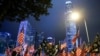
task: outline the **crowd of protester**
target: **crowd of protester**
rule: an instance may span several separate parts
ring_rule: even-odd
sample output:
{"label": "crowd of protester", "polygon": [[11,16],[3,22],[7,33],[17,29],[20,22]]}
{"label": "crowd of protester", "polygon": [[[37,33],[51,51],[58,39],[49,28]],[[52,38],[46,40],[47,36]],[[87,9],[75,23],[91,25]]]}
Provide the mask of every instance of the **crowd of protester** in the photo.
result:
{"label": "crowd of protester", "polygon": [[[52,55],[48,55],[52,52],[54,51],[52,51],[47,54],[44,50],[45,49],[36,49],[35,50],[34,45],[31,45],[23,48],[23,46],[18,46],[14,48],[10,48],[8,47],[5,51],[5,56],[100,56],[100,52],[90,52],[91,46],[89,46],[89,47],[84,45],[84,44],[78,47],[73,49],[71,52],[67,52],[66,50],[67,46],[63,44],[64,45],[60,46],[61,48],[56,49],[57,51],[55,55],[51,54]],[[50,47],[50,46],[49,45],[49,47]],[[24,49],[25,49],[25,50],[24,51]],[[48,49],[47,48],[47,50],[48,50]]]}
{"label": "crowd of protester", "polygon": [[7,47],[9,48],[6,48],[5,52],[5,56],[100,56],[100,35],[96,35],[95,39],[94,39],[93,43],[89,44],[87,44],[84,42],[80,45],[78,47],[74,47],[70,52],[68,52],[68,48],[66,47],[68,47],[66,42],[63,43],[59,45],[60,44],[57,45],[50,43],[44,40],[43,40],[41,44],[40,42],[39,48],[38,46],[37,50],[33,44],[31,45],[26,44],[22,45],[19,45],[15,47],[11,48]]}
{"label": "crowd of protester", "polygon": [[24,51],[22,46],[18,46],[14,48],[10,48],[8,47],[5,51],[5,56],[34,56],[34,51],[35,53],[34,46],[35,45],[30,45],[32,46],[27,46],[25,51]]}

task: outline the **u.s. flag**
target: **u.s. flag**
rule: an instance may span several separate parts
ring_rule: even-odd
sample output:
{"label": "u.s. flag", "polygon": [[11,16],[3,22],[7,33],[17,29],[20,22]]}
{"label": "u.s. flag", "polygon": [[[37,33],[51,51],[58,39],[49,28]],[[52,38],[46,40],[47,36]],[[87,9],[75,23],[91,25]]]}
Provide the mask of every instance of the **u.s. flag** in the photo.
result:
{"label": "u.s. flag", "polygon": [[17,40],[18,44],[22,45],[24,41],[24,29],[23,27],[18,35],[18,39]]}
{"label": "u.s. flag", "polygon": [[76,43],[77,37],[78,39],[80,32],[78,28],[76,35],[75,33],[75,35],[72,40],[72,44],[74,45]]}
{"label": "u.s. flag", "polygon": [[79,46],[76,50],[76,56],[80,56],[82,52],[82,50]]}

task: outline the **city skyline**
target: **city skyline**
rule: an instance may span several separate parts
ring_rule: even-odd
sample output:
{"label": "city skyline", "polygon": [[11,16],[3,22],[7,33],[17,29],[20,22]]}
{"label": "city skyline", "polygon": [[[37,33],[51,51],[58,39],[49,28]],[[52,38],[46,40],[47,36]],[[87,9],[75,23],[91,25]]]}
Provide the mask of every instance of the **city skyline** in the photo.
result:
{"label": "city skyline", "polygon": [[[34,20],[33,17],[30,16],[30,18],[28,20],[31,24],[34,29],[35,27],[36,31],[40,32],[44,32],[45,36],[45,37],[49,37],[49,36],[57,38],[56,40],[58,43],[58,40],[62,40],[66,37],[65,33],[66,35],[65,31],[66,32],[65,30],[64,19],[65,6],[65,2],[66,0],[61,1],[59,0],[54,0],[52,1],[53,5],[53,8],[49,9],[50,15],[46,16],[41,16],[40,19],[41,17],[41,21],[39,22]],[[75,0],[74,0],[76,8],[83,9],[85,12],[85,18],[87,21],[88,28],[90,37],[90,39],[92,42],[97,32],[100,32],[100,25],[99,27],[100,22],[98,21],[100,21],[99,17],[100,19],[99,15],[100,13],[99,9],[100,11],[100,7],[98,6],[99,4],[99,0],[91,1],[83,0],[85,1]],[[13,35],[12,36],[13,39],[17,38],[18,28],[19,30],[19,23],[11,22],[4,21],[6,22],[2,23],[2,28],[0,28],[0,31],[3,32],[9,32]],[[83,22],[81,23],[80,24],[81,31],[80,29],[81,32],[80,35],[82,38],[83,39],[87,41],[85,30],[85,28]],[[92,3],[89,3],[90,2]]]}

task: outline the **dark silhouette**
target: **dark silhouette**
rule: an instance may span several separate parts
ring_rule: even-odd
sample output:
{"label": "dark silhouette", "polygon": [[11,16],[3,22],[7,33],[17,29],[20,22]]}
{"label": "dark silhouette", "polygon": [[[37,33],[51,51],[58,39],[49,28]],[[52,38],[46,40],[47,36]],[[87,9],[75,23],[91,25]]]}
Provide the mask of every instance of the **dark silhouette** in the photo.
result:
{"label": "dark silhouette", "polygon": [[33,16],[36,20],[41,20],[38,18],[42,15],[48,15],[49,13],[48,12],[48,8],[51,8],[52,7],[51,0],[0,0],[0,20],[1,22],[5,20],[6,18],[6,20],[19,22],[23,20],[27,17],[29,17],[29,15]]}
{"label": "dark silhouette", "polygon": [[15,52],[14,50],[11,55],[14,56],[18,55],[17,54],[16,50]]}

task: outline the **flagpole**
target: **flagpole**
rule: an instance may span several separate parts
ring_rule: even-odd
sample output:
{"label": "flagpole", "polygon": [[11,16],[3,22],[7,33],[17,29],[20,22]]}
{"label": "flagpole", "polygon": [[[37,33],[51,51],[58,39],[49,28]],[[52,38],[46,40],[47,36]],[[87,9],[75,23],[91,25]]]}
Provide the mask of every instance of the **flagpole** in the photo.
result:
{"label": "flagpole", "polygon": [[84,19],[85,28],[87,37],[88,42],[90,45],[89,33],[88,32],[86,20]]}

